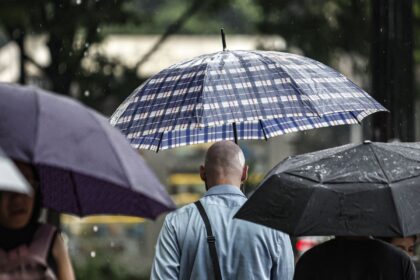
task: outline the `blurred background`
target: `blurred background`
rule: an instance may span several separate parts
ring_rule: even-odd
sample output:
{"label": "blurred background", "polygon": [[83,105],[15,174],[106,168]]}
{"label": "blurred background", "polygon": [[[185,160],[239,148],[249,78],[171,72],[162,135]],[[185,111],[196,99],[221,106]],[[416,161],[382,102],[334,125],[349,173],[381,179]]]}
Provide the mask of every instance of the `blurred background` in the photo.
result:
{"label": "blurred background", "polygon": [[[287,156],[369,139],[380,141],[420,141],[420,0],[369,0],[282,0],[24,0],[16,1],[0,0],[0,81],[34,85],[73,97],[109,116],[130,93],[150,76],[175,63],[200,55],[221,51],[220,27],[225,29],[228,50],[270,50],[290,52],[307,56],[329,65],[343,73],[391,111],[391,116],[379,113],[366,119],[362,125],[342,126],[289,134],[264,141],[240,141],[251,170],[246,189],[250,194],[262,178],[274,165]],[[59,219],[67,240],[78,279],[148,279],[154,252],[154,246],[164,217],[151,221],[131,217],[99,216],[82,219],[63,215]],[[140,151],[166,187],[176,204],[181,206],[196,200],[204,193],[204,187],[198,175],[198,168],[209,145],[197,145],[158,152]],[[293,238],[297,255],[326,238]]]}

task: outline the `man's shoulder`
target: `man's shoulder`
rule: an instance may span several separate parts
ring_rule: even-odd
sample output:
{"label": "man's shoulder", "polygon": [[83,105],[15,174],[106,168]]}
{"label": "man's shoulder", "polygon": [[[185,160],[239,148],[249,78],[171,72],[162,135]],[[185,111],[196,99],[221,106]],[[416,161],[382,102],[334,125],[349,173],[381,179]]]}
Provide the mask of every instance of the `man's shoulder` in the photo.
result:
{"label": "man's shoulder", "polygon": [[381,255],[387,255],[391,257],[389,258],[403,260],[407,262],[411,262],[410,258],[405,252],[393,245],[388,243],[381,240],[374,239],[373,241],[372,239],[372,243],[374,242],[377,248],[376,252]]}
{"label": "man's shoulder", "polygon": [[166,221],[171,221],[180,217],[183,217],[187,215],[191,215],[191,213],[195,210],[196,206],[195,207],[194,203],[190,203],[177,209],[176,210],[169,213],[166,217]]}

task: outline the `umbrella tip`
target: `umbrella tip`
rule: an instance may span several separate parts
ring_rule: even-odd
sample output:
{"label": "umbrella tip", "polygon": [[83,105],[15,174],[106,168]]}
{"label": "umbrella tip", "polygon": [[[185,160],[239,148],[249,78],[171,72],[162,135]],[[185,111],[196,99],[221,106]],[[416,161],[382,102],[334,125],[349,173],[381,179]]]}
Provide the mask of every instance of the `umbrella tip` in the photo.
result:
{"label": "umbrella tip", "polygon": [[363,144],[370,144],[373,142],[370,140],[365,140],[364,139]]}
{"label": "umbrella tip", "polygon": [[223,51],[227,50],[226,49],[226,42],[225,37],[224,28],[221,28],[222,43],[223,47]]}

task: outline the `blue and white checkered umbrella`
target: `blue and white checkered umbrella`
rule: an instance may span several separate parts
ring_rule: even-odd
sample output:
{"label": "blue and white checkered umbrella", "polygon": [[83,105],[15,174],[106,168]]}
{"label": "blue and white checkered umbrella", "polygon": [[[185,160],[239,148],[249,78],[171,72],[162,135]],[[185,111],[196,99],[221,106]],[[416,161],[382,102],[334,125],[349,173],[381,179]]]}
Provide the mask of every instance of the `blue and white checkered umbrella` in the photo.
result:
{"label": "blue and white checkered umbrella", "polygon": [[315,60],[294,54],[268,51],[241,51],[223,51],[208,55],[204,55],[169,67],[150,78],[132,93],[120,106],[111,118],[111,123],[120,129],[127,137],[133,146],[137,148],[154,150],[165,149],[192,144],[225,140],[244,139],[265,139],[285,133],[335,125],[359,123],[366,116],[375,112],[386,110],[363,90],[337,71]]}

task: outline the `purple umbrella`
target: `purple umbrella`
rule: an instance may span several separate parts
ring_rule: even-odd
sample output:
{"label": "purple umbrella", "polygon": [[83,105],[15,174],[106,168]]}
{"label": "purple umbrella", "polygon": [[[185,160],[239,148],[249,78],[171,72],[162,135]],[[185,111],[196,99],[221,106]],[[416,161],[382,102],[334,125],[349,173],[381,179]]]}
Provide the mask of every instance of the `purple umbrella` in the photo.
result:
{"label": "purple umbrella", "polygon": [[115,129],[109,125],[107,119],[94,111],[69,98],[52,94],[37,88],[0,83],[0,144],[7,155],[14,159],[33,164],[39,172],[43,206],[62,212],[83,216],[95,214],[115,214],[139,216],[154,218],[164,211],[172,210],[174,205],[164,188],[139,155],[130,146],[126,139]]}

